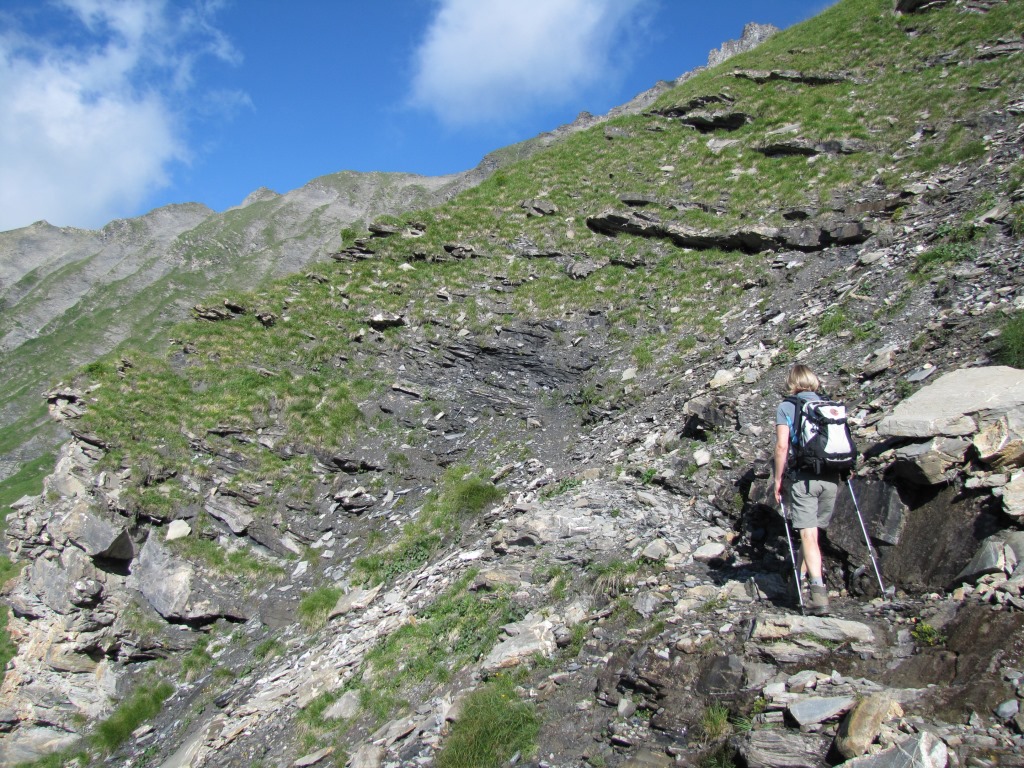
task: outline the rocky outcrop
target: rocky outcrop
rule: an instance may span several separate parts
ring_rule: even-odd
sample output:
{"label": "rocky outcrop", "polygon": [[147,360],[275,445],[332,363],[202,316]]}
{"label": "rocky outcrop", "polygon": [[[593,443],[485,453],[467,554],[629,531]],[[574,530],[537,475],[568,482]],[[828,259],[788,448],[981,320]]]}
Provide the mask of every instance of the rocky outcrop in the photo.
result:
{"label": "rocky outcrop", "polygon": [[816,142],[804,139],[793,139],[789,140],[777,141],[755,147],[757,151],[769,157],[792,156],[815,157],[821,155],[853,154],[870,150],[870,146],[861,140],[851,139],[842,139]]}
{"label": "rocky outcrop", "polygon": [[[876,426],[879,436],[927,438],[938,436],[965,437],[992,431],[1005,433],[1009,420],[1018,423],[1022,417],[1021,410],[1024,406],[1024,371],[1007,367],[980,367],[953,371],[923,388],[912,397],[903,401]],[[988,443],[994,438],[988,437],[984,442]]]}
{"label": "rocky outcrop", "polygon": [[678,247],[699,250],[721,250],[754,253],[779,250],[817,251],[832,246],[864,243],[873,233],[870,225],[863,222],[830,221],[817,226],[808,224],[779,228],[761,225],[718,232],[690,227],[676,223],[661,221],[656,215],[632,211],[624,213],[608,210],[587,218],[587,226],[596,232],[612,235],[624,234],[669,240]]}
{"label": "rocky outcrop", "polygon": [[[73,440],[64,446],[54,474],[47,478],[44,496],[19,500],[7,520],[8,547],[15,559],[28,562],[25,571],[6,595],[12,611],[9,630],[19,650],[0,687],[0,708],[12,713],[4,740],[6,766],[78,741],[78,719],[100,719],[112,712],[122,677],[131,663],[166,656],[195,642],[177,623],[200,625],[220,619],[245,620],[249,613],[197,572],[193,566],[173,557],[152,532],[144,544],[137,540],[143,533],[123,511],[120,499],[124,478],[109,474],[95,475],[94,468],[102,454],[95,446]],[[170,623],[154,623],[151,617],[159,616]]]}
{"label": "rocky outcrop", "polygon": [[924,12],[949,4],[950,0],[897,0],[895,7],[895,12],[901,14],[908,14]]}
{"label": "rocky outcrop", "polygon": [[735,70],[731,75],[736,78],[750,80],[759,84],[763,84],[775,81],[782,81],[814,86],[825,85],[833,85],[851,82],[855,79],[849,73],[810,73],[792,70]]}
{"label": "rocky outcrop", "polygon": [[1002,499],[1004,512],[1014,520],[1024,517],[1020,496],[1020,467],[1024,466],[1024,372],[1006,367],[980,367],[955,371],[937,379],[900,404],[875,427],[880,436],[914,441],[892,449],[895,460],[894,470],[913,482],[930,485],[948,482],[964,471],[970,474],[967,485],[976,489],[991,489],[993,495]]}

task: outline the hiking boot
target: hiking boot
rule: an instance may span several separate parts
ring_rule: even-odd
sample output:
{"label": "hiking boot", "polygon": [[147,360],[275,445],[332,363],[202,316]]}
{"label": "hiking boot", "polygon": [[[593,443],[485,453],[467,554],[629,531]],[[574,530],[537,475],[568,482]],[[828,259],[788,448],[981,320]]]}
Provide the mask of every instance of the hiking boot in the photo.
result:
{"label": "hiking boot", "polygon": [[822,585],[814,585],[812,584],[809,589],[810,593],[810,598],[808,606],[808,611],[811,615],[820,616],[828,615],[829,611],[829,603],[826,586]]}

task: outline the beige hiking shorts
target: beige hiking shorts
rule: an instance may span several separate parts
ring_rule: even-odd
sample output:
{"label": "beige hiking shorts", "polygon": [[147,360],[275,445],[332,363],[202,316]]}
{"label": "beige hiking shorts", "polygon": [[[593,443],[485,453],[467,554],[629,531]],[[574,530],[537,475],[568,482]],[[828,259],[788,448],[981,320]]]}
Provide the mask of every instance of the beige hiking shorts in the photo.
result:
{"label": "beige hiking shorts", "polygon": [[816,528],[822,529],[827,528],[833,513],[838,491],[838,478],[798,475],[788,481],[788,506],[792,525],[795,529]]}

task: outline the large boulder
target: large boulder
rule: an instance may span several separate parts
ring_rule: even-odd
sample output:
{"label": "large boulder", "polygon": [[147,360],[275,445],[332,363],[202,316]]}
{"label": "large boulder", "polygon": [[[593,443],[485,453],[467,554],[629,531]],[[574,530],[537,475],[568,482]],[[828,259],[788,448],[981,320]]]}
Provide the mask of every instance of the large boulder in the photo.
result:
{"label": "large boulder", "polygon": [[987,427],[1014,413],[1013,423],[1020,423],[1021,412],[1024,407],[1024,371],[1006,366],[991,366],[956,370],[943,376],[897,405],[893,412],[879,422],[876,430],[880,436],[930,439],[937,436],[964,437],[975,435]]}
{"label": "large boulder", "polygon": [[778,768],[783,765],[789,768],[816,768],[823,764],[829,747],[829,739],[818,734],[802,733],[789,730],[764,729],[751,731],[733,738],[731,743],[748,768]]}
{"label": "large boulder", "polygon": [[835,748],[844,758],[849,759],[865,754],[878,736],[894,705],[892,698],[886,693],[878,693],[863,699],[851,710],[841,723],[835,739]]}
{"label": "large boulder", "polygon": [[912,482],[924,485],[936,485],[950,480],[949,471],[958,469],[964,462],[971,442],[967,439],[938,436],[924,443],[913,443],[896,449],[893,470],[899,476]]}
{"label": "large boulder", "polygon": [[149,604],[166,620],[200,623],[208,623],[222,617],[240,620],[248,618],[243,610],[211,584],[202,579],[191,564],[176,557],[160,543],[159,537],[154,535],[147,540],[132,568],[132,577],[137,587]]}
{"label": "large boulder", "polygon": [[55,515],[49,526],[49,531],[56,541],[60,543],[70,542],[81,549],[88,555],[93,558],[129,561],[134,557],[134,546],[129,534],[127,522],[122,520],[113,521],[98,514],[91,509],[89,504],[82,500],[74,504],[68,512],[62,516]]}
{"label": "large boulder", "polygon": [[995,469],[1011,468],[1024,466],[1024,408],[1017,408],[1003,412],[992,412],[982,417],[979,431],[974,435],[973,445],[980,460]]}

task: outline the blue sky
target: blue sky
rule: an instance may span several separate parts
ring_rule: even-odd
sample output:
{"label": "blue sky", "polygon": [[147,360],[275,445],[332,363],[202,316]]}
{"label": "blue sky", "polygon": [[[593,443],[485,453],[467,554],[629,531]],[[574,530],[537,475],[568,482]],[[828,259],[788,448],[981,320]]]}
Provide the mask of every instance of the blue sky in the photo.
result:
{"label": "blue sky", "polygon": [[97,228],[115,218],[136,216],[168,203],[198,201],[220,211],[237,204],[261,185],[283,193],[322,175],[343,170],[447,174],[471,168],[490,151],[571,122],[581,110],[601,114],[657,83],[705,63],[709,51],[738,36],[749,20],[785,28],[825,9],[830,0],[455,0],[0,0],[0,230],[19,228],[42,218],[55,225]]}

